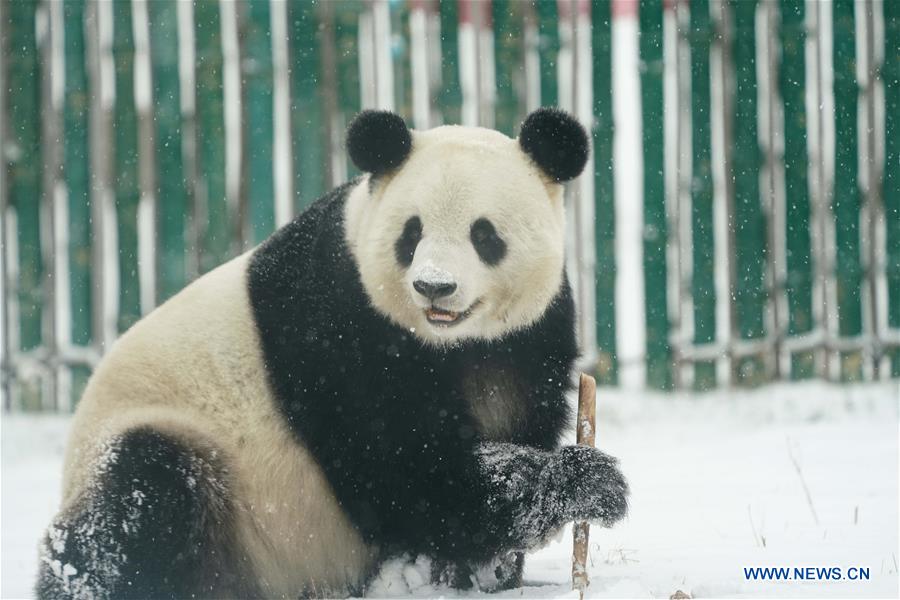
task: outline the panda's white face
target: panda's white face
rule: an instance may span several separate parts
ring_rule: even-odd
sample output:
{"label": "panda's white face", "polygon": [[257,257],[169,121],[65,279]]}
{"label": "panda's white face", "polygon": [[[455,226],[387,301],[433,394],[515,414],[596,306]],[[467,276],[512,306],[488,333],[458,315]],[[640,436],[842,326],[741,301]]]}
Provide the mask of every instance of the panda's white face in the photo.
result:
{"label": "panda's white face", "polygon": [[563,186],[546,178],[515,141],[495,131],[463,127],[442,127],[424,132],[412,132],[412,150],[399,170],[370,180],[367,176],[350,194],[345,213],[346,237],[357,261],[364,288],[377,310],[427,343],[445,344],[467,339],[493,339],[536,322],[561,287],[564,258]]}

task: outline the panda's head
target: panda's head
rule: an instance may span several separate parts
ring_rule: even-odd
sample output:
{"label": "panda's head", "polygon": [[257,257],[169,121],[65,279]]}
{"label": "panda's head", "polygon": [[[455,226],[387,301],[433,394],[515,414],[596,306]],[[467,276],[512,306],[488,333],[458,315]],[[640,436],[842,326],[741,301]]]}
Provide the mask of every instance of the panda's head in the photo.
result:
{"label": "panda's head", "polygon": [[346,238],[358,265],[364,287],[374,308],[427,343],[444,344],[469,339],[494,339],[528,326],[540,318],[561,288],[564,264],[564,212],[562,183],[580,175],[590,151],[585,131],[575,119],[556,109],[540,109],[527,117],[517,140],[488,129],[454,126],[412,132],[397,114],[369,110],[359,115],[349,127],[347,145],[351,160],[368,175],[351,193],[345,211]]}

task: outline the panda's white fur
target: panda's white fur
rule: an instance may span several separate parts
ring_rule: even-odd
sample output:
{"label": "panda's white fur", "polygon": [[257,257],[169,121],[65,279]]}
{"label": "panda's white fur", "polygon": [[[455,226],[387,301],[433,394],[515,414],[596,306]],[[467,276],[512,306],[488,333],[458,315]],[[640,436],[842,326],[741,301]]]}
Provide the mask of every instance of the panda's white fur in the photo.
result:
{"label": "panda's white fur", "polygon": [[[560,287],[563,268],[565,219],[562,186],[544,176],[515,140],[495,131],[461,126],[445,126],[422,132],[412,131],[412,151],[402,169],[369,182],[365,180],[350,193],[345,210],[347,241],[356,259],[364,285],[376,309],[426,342],[440,344],[469,338],[494,339],[535,322]],[[456,292],[439,302],[441,308],[462,313],[478,302],[468,319],[450,328],[431,324],[424,316],[430,302],[412,289],[412,281],[420,279],[447,279],[457,284]],[[471,223],[482,216],[495,225],[508,250],[500,266],[492,268],[480,260],[470,240]],[[410,268],[400,270],[392,247],[408,218],[419,215],[423,224],[423,237]]]}
{"label": "panda's white fur", "polygon": [[87,490],[106,444],[101,442],[138,425],[151,425],[160,431],[178,434],[194,442],[210,442],[223,456],[237,503],[234,522],[238,539],[251,559],[261,589],[267,597],[294,597],[311,584],[323,591],[361,585],[360,577],[370,570],[374,550],[366,547],[336,502],[317,464],[292,436],[278,412],[268,384],[248,300],[246,278],[249,252],[201,277],[133,327],[118,340],[91,379],[76,411],[66,454],[62,513]]}

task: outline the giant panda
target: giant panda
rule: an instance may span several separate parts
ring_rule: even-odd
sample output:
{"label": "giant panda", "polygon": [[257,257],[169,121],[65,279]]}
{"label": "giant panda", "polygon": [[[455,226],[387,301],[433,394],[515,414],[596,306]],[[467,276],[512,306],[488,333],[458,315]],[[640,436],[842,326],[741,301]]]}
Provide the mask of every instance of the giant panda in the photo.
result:
{"label": "giant panda", "polygon": [[581,173],[590,150],[584,129],[570,116],[556,109],[540,109],[526,117],[517,140],[488,129],[454,126],[412,132],[397,114],[363,111],[348,128],[347,150],[363,175],[327,194],[260,245],[198,279],[126,332],[97,367],[76,410],[65,457],[62,507],[42,540],[36,592],[43,598],[331,597],[361,593],[384,559],[403,555],[431,557],[435,580],[467,588],[476,569],[497,565],[497,577],[514,582],[523,551],[538,547],[574,518],[612,525],[626,514],[627,484],[614,459],[593,448],[557,445],[570,417],[567,400],[576,353],[573,298],[564,271],[563,183]]}

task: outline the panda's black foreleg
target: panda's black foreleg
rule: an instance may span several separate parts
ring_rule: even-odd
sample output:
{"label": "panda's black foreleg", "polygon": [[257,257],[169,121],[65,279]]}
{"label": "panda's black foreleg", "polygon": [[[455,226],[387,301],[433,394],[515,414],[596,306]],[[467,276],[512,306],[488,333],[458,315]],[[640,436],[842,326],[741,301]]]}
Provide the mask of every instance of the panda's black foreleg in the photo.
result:
{"label": "panda's black foreleg", "polygon": [[628,487],[613,458],[593,448],[578,446],[565,447],[557,451],[543,451],[532,447],[505,443],[489,442],[478,444],[475,449],[475,465],[481,498],[477,531],[466,531],[467,536],[480,541],[480,547],[493,549],[488,561],[474,553],[469,558],[461,557],[433,562],[432,582],[467,590],[475,584],[484,590],[495,591],[521,586],[524,557],[520,552],[541,546],[567,523],[576,520],[589,520],[608,526],[621,519],[627,510]]}
{"label": "panda's black foreleg", "polygon": [[514,444],[489,442],[480,444],[476,451],[481,477],[485,483],[488,496],[487,507],[497,521],[509,524],[508,538],[503,545],[510,550],[525,550],[539,546],[568,522],[575,520],[589,520],[608,526],[623,518],[627,510],[628,486],[617,466],[616,460],[596,449],[582,446],[568,446],[552,453]]}
{"label": "panda's black foreleg", "polygon": [[199,451],[178,438],[145,427],[131,430],[113,439],[109,444],[90,488],[73,507],[59,516],[50,526],[41,547],[40,568],[36,590],[39,598],[171,598],[239,596],[254,595],[247,579],[241,576],[242,569],[230,527],[231,511],[225,474],[211,453]]}

